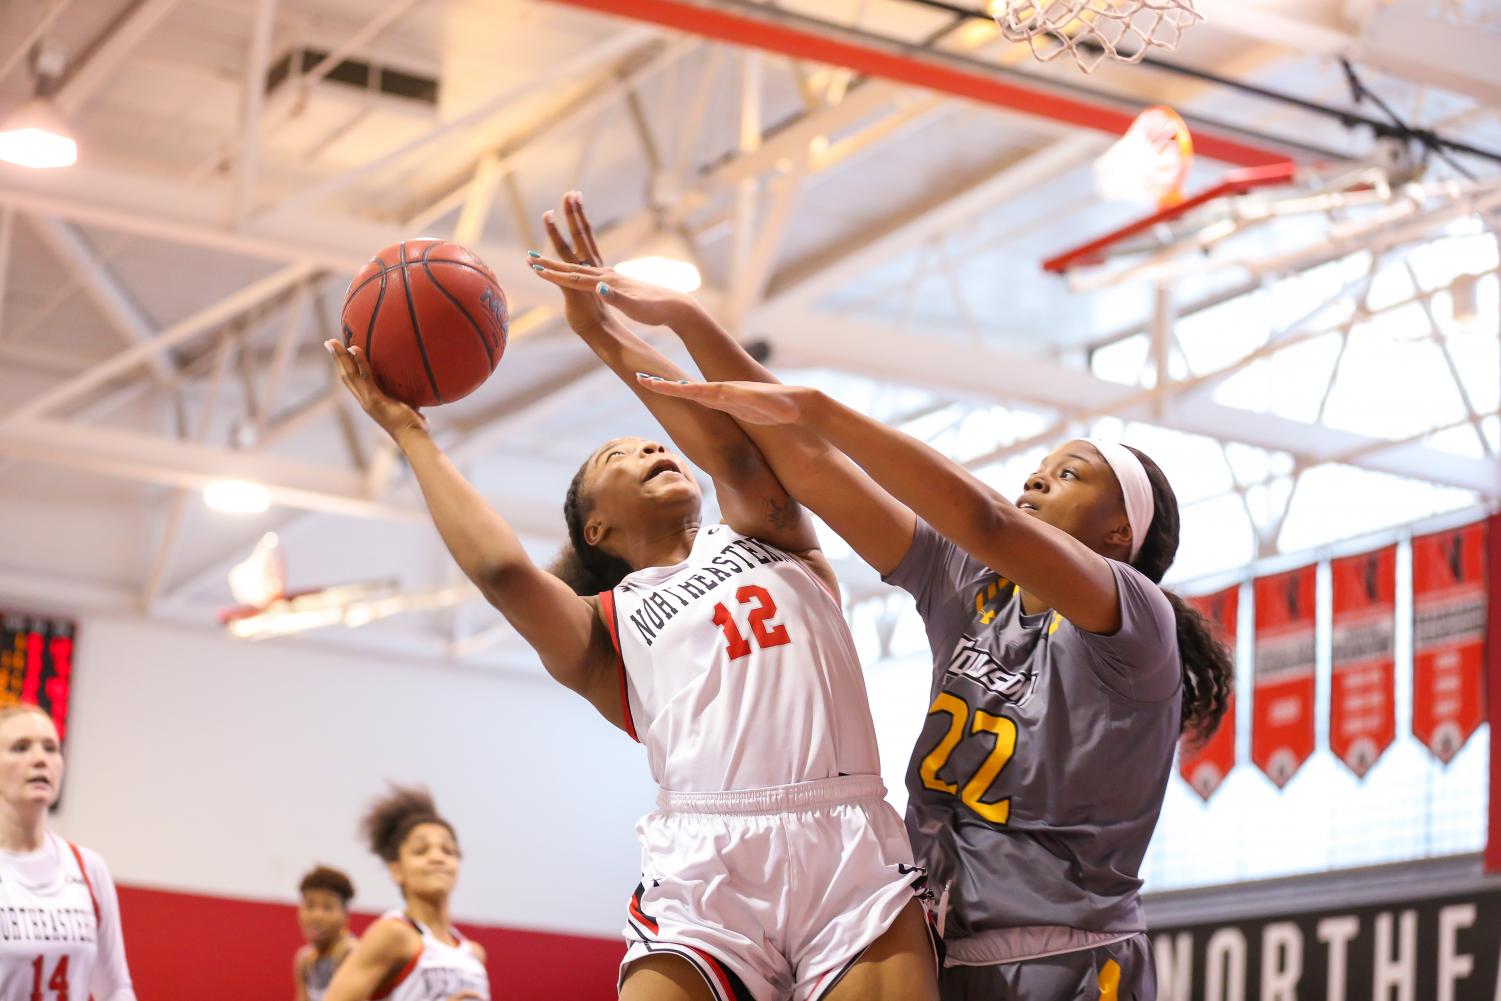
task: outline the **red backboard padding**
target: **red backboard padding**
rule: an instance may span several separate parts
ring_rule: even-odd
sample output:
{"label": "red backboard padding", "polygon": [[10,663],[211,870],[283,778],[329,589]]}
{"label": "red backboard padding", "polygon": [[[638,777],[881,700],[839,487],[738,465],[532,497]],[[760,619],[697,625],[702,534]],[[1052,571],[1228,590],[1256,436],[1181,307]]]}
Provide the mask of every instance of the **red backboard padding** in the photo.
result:
{"label": "red backboard padding", "polygon": [[[302,941],[291,905],[120,886],[119,890],[128,958],[138,996],[144,999],[213,998],[217,1001],[273,1001],[292,998],[291,969],[293,953]],[[485,947],[493,997],[510,1001],[555,1001],[560,998],[582,1001],[612,1001],[616,996],[616,974],[625,949],[623,939],[586,937],[459,923],[460,930]],[[351,922],[358,931],[370,923],[374,915],[357,913]]]}

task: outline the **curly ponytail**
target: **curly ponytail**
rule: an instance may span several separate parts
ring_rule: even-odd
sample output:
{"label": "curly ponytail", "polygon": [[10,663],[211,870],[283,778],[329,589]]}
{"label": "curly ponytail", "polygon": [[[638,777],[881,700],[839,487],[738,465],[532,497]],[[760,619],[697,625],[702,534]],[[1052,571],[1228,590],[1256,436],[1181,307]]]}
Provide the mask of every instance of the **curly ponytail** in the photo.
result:
{"label": "curly ponytail", "polygon": [[585,520],[593,508],[592,500],[584,494],[582,487],[589,460],[586,459],[571,480],[564,503],[564,515],[570,541],[550,570],[578,595],[591,596],[614,588],[632,569],[625,561],[586,542],[584,530]]}
{"label": "curly ponytail", "polygon": [[372,851],[383,860],[389,862],[396,861],[402,844],[413,829],[420,825],[430,823],[439,825],[447,829],[457,843],[457,836],[451,824],[438,814],[432,796],[425,788],[396,786],[392,784],[386,796],[374,802],[362,821],[361,828]]}
{"label": "curly ponytail", "polygon": [[[1234,655],[1219,639],[1209,621],[1175,594],[1163,590],[1174,611],[1183,679],[1181,728],[1191,747],[1199,745],[1214,733],[1226,711],[1234,683]],[[1174,560],[1179,543],[1180,519],[1176,497],[1165,475],[1155,462],[1139,450],[1127,446],[1140,460],[1148,475],[1153,494],[1154,516],[1132,566],[1155,583],[1159,583]]]}

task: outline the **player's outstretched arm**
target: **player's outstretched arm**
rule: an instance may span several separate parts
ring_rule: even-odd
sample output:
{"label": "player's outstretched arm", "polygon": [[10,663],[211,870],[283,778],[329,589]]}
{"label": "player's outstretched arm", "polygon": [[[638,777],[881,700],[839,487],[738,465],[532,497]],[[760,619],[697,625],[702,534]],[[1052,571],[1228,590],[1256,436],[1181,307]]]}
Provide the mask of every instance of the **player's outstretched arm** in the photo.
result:
{"label": "player's outstretched arm", "polygon": [[[916,516],[846,456],[821,437],[797,425],[758,425],[748,422],[742,425],[792,496],[822,518],[863,559],[884,576],[896,569],[912,544]],[[685,296],[686,304],[669,318],[667,325],[682,340],[705,378],[716,381],[746,381],[780,385],[780,381],[753,357],[697,302]],[[625,296],[613,290],[605,299],[628,313],[632,310]]]}
{"label": "player's outstretched arm", "polygon": [[[883,490],[844,455],[817,436],[791,426],[770,427],[746,423],[740,427],[756,447],[758,459],[767,463],[784,490],[800,503],[817,514],[863,558],[883,575],[896,569],[911,545],[915,521],[913,514]],[[603,267],[586,214],[575,192],[564,201],[575,247],[567,246],[554,228],[549,228],[562,261],[536,261],[543,276],[573,296],[590,292],[638,323],[667,326],[682,340],[706,379],[777,383],[778,379],[752,358],[693,298],[631,279]],[[577,318],[583,326],[602,324],[611,313],[597,302],[578,303]],[[643,371],[674,379],[683,378],[679,370],[664,358],[643,368],[625,367],[625,373]],[[575,322],[575,306],[570,302],[570,323]]]}
{"label": "player's outstretched arm", "polygon": [[1031,593],[1083,630],[1111,634],[1120,627],[1119,599],[1114,575],[1107,560],[1067,533],[1018,510],[1012,502],[927,444],[886,426],[812,389],[749,382],[687,383],[643,377],[643,384],[662,394],[695,401],[731,414],[741,423],[773,426],[798,425],[818,434],[857,463],[877,483],[962,550]]}
{"label": "player's outstretched arm", "polygon": [[452,556],[466,575],[537,652],[545,668],[560,683],[584,696],[611,722],[625,730],[610,640],[592,598],[580,598],[564,583],[532,562],[514,531],[462,475],[429,435],[426,421],[416,410],[386,395],[375,385],[363,353],[330,339],[325,346],[335,358],[341,379],[363,408],[396,442],[414,473],[435,526]]}
{"label": "player's outstretched arm", "polygon": [[[577,192],[569,192],[562,203],[570,236],[564,237],[549,212],[543,220],[557,258],[535,256],[529,259],[540,277],[561,288],[569,325],[606,365],[633,390],[689,460],[713,478],[724,519],[738,531],[760,538],[796,555],[837,593],[837,580],[822,553],[810,519],[784,487],[752,439],[731,417],[696,404],[651,393],[635,377],[641,371],[672,373],[675,379],[687,376],[663,354],[624,325],[599,299],[597,276],[583,281],[585,272],[611,275],[621,285],[631,281],[611,271],[577,262],[600,262],[599,251]],[[676,306],[677,294],[656,286],[633,282],[643,303],[639,311],[670,310]]]}

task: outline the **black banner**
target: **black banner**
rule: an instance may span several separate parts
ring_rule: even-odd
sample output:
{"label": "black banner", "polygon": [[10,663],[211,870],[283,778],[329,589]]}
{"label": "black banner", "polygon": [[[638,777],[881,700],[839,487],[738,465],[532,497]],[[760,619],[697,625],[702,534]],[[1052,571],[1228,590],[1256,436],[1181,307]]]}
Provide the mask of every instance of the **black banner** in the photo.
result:
{"label": "black banner", "polygon": [[1499,1001],[1501,995],[1501,888],[1402,903],[1312,912],[1272,918],[1152,929],[1160,1001],[1440,1001]]}

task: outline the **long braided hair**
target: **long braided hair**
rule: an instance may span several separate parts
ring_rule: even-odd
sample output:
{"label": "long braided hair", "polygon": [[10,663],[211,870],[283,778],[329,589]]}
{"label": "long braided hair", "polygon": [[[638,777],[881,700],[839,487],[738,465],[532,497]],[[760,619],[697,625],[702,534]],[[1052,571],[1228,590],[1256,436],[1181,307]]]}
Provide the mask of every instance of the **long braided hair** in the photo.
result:
{"label": "long braided hair", "polygon": [[[1234,662],[1232,652],[1220,642],[1209,621],[1175,594],[1164,589],[1175,615],[1178,646],[1183,676],[1181,727],[1191,747],[1200,745],[1214,733],[1226,711],[1234,683]],[[1160,467],[1140,450],[1126,446],[1138,457],[1147,473],[1153,494],[1154,516],[1132,566],[1149,579],[1159,584],[1174,560],[1179,543],[1180,517],[1175,494]]]}

